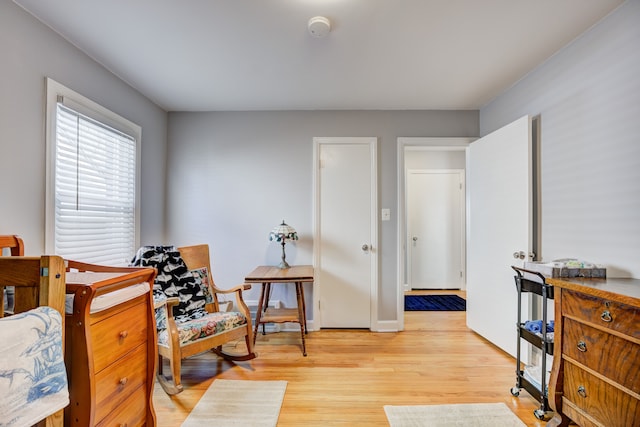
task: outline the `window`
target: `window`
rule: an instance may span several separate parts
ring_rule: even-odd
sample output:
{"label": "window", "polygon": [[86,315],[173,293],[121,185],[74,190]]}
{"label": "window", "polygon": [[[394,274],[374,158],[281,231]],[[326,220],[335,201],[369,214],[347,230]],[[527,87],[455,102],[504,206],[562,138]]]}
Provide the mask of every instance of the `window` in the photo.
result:
{"label": "window", "polygon": [[140,127],[122,118],[48,78],[47,83],[47,156],[48,178],[46,204],[46,251],[69,259],[98,264],[119,266],[128,264],[138,245],[138,184]]}

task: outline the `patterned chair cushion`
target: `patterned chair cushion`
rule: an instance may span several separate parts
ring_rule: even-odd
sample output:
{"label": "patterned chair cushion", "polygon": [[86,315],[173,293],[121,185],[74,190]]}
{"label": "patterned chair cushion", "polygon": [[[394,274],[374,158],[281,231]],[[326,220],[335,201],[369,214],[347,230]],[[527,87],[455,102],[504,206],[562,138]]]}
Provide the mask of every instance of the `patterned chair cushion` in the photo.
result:
{"label": "patterned chair cushion", "polygon": [[[180,322],[176,322],[179,333],[180,345],[213,335],[228,331],[247,324],[247,319],[242,313],[236,312],[219,312],[215,313],[210,313],[203,317],[191,320]],[[158,331],[158,345],[168,347],[168,331],[165,329]]]}
{"label": "patterned chair cushion", "polygon": [[163,294],[167,297],[178,297],[180,301],[178,305],[173,308],[173,314],[177,322],[182,322],[206,316],[205,305],[207,301],[207,297],[203,291],[201,278],[189,270],[182,259],[178,250],[173,246],[142,246],[131,261],[132,266],[146,266],[156,268],[158,272],[153,289],[154,295]]}
{"label": "patterned chair cushion", "polygon": [[210,289],[208,270],[206,267],[202,267],[202,268],[191,270],[193,276],[201,290],[205,298],[205,303],[209,304],[213,303],[213,296]]}
{"label": "patterned chair cushion", "polygon": [[158,308],[155,309],[156,326],[158,330],[167,329],[167,306],[165,302],[167,299],[166,295],[160,293],[158,294],[154,294],[153,298],[155,307],[156,305],[161,304]]}

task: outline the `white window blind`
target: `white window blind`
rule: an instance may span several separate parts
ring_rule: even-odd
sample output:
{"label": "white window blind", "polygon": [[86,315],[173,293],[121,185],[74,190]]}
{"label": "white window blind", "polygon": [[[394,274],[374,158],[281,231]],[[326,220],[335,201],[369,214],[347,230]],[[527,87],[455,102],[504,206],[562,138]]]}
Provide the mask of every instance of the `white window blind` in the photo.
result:
{"label": "white window blind", "polygon": [[135,138],[65,106],[60,99],[57,104],[55,133],[54,222],[54,252],[64,258],[104,265],[127,265],[135,250],[136,238],[136,142]]}

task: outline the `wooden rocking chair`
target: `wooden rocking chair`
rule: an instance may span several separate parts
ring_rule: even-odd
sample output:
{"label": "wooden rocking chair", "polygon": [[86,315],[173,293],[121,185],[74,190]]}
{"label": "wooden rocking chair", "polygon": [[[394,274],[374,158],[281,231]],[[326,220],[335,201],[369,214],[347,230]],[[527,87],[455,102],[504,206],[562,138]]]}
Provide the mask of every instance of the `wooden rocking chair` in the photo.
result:
{"label": "wooden rocking chair", "polygon": [[[181,378],[181,360],[199,353],[209,350],[226,359],[234,361],[250,360],[256,357],[254,352],[250,312],[242,297],[242,291],[250,289],[251,285],[243,284],[228,290],[221,290],[216,287],[211,277],[210,258],[208,244],[177,248],[170,246],[146,246],[139,249],[133,261],[134,265],[155,267],[158,271],[154,288],[154,297],[156,301],[156,319],[158,326],[158,381],[168,395],[180,393],[183,389]],[[222,350],[222,345],[243,338],[246,344],[247,352],[242,354],[230,354]],[[218,296],[222,294],[234,294],[236,298],[236,311],[221,311]],[[163,373],[163,358],[169,358],[172,379],[167,378]]]}

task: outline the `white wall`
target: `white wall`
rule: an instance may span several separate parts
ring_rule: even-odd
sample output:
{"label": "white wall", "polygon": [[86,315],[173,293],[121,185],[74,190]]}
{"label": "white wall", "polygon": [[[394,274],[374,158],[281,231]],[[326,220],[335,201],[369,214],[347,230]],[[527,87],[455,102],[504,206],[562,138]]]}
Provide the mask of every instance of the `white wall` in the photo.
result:
{"label": "white wall", "polygon": [[[380,256],[379,320],[396,320],[397,282],[397,212],[397,138],[401,136],[475,137],[478,133],[478,111],[298,111],[294,112],[245,112],[169,113],[168,201],[167,215],[169,240],[177,245],[208,243],[211,249],[213,275],[219,287],[228,288],[239,283],[257,265],[278,265],[281,246],[267,240],[269,231],[283,219],[296,228],[300,237],[298,243],[286,245],[288,263],[312,263],[313,167],[313,137],[378,136],[379,207],[392,209],[391,221],[380,222],[379,238]],[[291,304],[294,300],[293,295],[276,290],[273,297]],[[257,299],[257,289],[253,289],[246,299]]]}
{"label": "white wall", "polygon": [[535,70],[511,89],[480,110],[481,135],[485,135],[525,114],[541,116],[541,208],[542,256],[546,260],[568,257],[575,257],[606,265],[609,276],[640,278],[640,14],[640,0],[629,0],[594,27]]}
{"label": "white wall", "polygon": [[50,77],[137,124],[142,127],[141,236],[142,243],[162,241],[164,234],[166,136],[167,114],[144,97],[13,3],[2,0],[0,4],[0,124],[0,234],[19,234],[24,239],[26,255],[41,255],[44,251],[45,143],[44,132],[45,100],[45,77]]}

